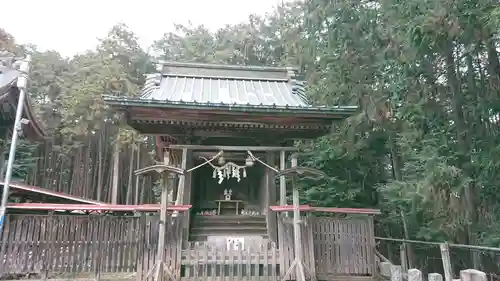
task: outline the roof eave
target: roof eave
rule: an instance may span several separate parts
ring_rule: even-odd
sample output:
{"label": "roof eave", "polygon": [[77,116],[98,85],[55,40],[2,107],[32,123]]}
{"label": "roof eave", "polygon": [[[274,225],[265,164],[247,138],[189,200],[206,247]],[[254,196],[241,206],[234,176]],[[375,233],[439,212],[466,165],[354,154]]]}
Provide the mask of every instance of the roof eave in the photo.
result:
{"label": "roof eave", "polygon": [[[42,141],[47,138],[46,133],[44,129],[40,123],[34,118],[32,107],[29,100],[29,95],[24,98],[23,113],[30,121],[29,125],[31,130],[27,130],[28,138],[33,140]],[[10,70],[9,74],[11,77],[10,81],[3,85],[0,85],[0,95],[3,99],[7,99],[13,101],[17,104],[19,95],[19,90],[16,85],[19,72],[15,70]]]}
{"label": "roof eave", "polygon": [[106,96],[104,99],[105,103],[113,107],[139,107],[160,108],[167,109],[172,108],[176,109],[215,110],[248,112],[266,112],[270,113],[283,112],[297,112],[323,116],[333,114],[339,116],[347,117],[351,116],[357,112],[358,106],[317,107],[284,106],[264,105],[222,104],[200,103],[183,102],[167,101],[147,100],[133,99],[112,97]]}

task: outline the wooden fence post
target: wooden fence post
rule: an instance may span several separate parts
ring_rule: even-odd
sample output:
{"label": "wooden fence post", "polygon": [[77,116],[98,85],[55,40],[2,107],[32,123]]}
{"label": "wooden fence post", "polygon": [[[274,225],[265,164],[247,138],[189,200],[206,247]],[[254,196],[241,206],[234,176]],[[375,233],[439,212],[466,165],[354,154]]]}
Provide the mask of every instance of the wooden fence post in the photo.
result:
{"label": "wooden fence post", "polygon": [[487,277],[485,273],[481,271],[474,269],[469,269],[465,270],[461,270],[460,273],[460,277],[461,281],[487,281]]}
{"label": "wooden fence post", "polygon": [[404,243],[400,245],[400,258],[401,262],[402,272],[406,272],[409,270],[408,266],[408,262],[406,249],[406,244]]}
{"label": "wooden fence post", "polygon": [[138,246],[136,260],[137,258],[137,273],[136,275],[137,281],[141,281],[143,280],[144,270],[144,265],[145,247],[146,241],[145,237],[146,233],[146,228],[147,222],[145,213],[142,213],[139,218],[139,229]]}
{"label": "wooden fence post", "polygon": [[442,243],[444,244],[440,244],[440,248],[443,266],[445,281],[453,281],[453,273],[452,269],[450,256],[449,247],[448,243]]}
{"label": "wooden fence post", "polygon": [[3,257],[5,256],[8,242],[9,230],[9,228],[11,220],[11,215],[6,215],[5,218],[3,230],[3,233],[0,233],[0,236],[2,240],[0,248],[0,258],[1,256],[0,265],[0,276],[1,278],[9,262],[9,257],[7,256],[4,264],[4,259]]}
{"label": "wooden fence post", "polygon": [[423,276],[421,271],[417,269],[409,269],[408,272],[408,281],[423,281]]}
{"label": "wooden fence post", "polygon": [[[95,254],[94,259],[95,257],[94,279],[95,281],[99,281],[101,277],[102,257],[103,257],[102,252],[106,246],[102,245],[105,244],[104,238],[105,230],[107,225],[106,224],[107,221],[105,216],[101,215],[96,217],[97,224],[96,229],[97,238],[95,242],[94,249],[93,249]],[[106,254],[110,254],[107,248],[106,250]]]}
{"label": "wooden fence post", "polygon": [[52,249],[54,237],[54,220],[53,213],[51,210],[48,214],[46,224],[44,236],[45,236],[45,244],[43,248],[44,250],[44,257],[42,263],[42,276],[41,276],[43,281],[47,280],[49,272],[53,264],[53,260],[51,260],[52,256]]}

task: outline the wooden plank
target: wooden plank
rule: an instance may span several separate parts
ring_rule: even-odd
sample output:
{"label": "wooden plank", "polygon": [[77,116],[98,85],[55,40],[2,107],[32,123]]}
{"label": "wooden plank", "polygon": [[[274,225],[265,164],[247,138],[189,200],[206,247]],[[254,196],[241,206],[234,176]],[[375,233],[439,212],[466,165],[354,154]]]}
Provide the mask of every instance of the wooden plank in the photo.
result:
{"label": "wooden plank", "polygon": [[147,249],[145,236],[147,223],[145,214],[141,214],[140,219],[138,221],[138,230],[137,241],[138,245],[137,254],[136,260],[137,259],[136,265],[137,271],[136,277],[137,275],[137,281],[143,281],[143,280],[145,265],[147,266],[147,264],[145,264],[145,258],[144,260],[146,249]]}
{"label": "wooden plank", "polygon": [[[1,237],[0,253],[0,257],[2,257],[6,256],[6,254],[9,238],[11,221],[12,217],[11,215],[6,215],[5,218],[3,231],[4,232],[0,233]],[[9,258],[7,254],[6,260],[0,258],[0,276],[2,276],[6,271]]]}
{"label": "wooden plank", "polygon": [[[107,211],[118,212],[160,212],[160,204],[127,205],[113,205],[109,204],[105,205],[72,204],[43,203],[11,203],[6,207],[10,209],[29,210],[37,210],[60,211],[82,211],[103,212]],[[189,210],[193,205],[172,205],[167,207],[167,210],[171,212],[173,211],[184,212]]]}
{"label": "wooden plank", "polygon": [[55,246],[54,242],[55,242],[57,238],[57,234],[56,229],[58,225],[58,220],[54,217],[53,212],[49,212],[48,218],[49,222],[49,231],[46,249],[47,249],[46,267],[45,269],[46,271],[44,275],[46,278],[48,274],[53,269],[54,265],[54,258]]}
{"label": "wooden plank", "polygon": [[269,262],[269,253],[268,255],[269,244],[267,243],[265,244],[260,245],[260,248],[259,253],[262,253],[263,255],[262,267],[262,271],[260,271],[260,254],[256,256],[255,261],[258,266],[257,267],[257,276],[261,276],[262,274],[262,278],[258,278],[264,281],[268,281],[269,279],[269,268],[268,270]]}
{"label": "wooden plank", "polygon": [[[269,206],[270,209],[275,212],[289,212],[294,210],[294,207],[291,205],[288,205],[284,206]],[[299,210],[300,211],[312,211],[315,209],[308,205],[300,205]]]}
{"label": "wooden plank", "polygon": [[246,258],[245,256],[246,263],[246,267],[241,274],[247,278],[252,278],[252,271],[253,263],[252,253],[253,247],[248,247],[244,253],[246,253]]}
{"label": "wooden plank", "polygon": [[278,276],[279,277],[277,269],[278,265],[277,260],[277,256],[279,252],[277,251],[276,244],[274,243],[272,243],[273,247],[272,248],[272,260],[271,264],[272,268],[271,277],[272,280],[278,280]]}
{"label": "wooden plank", "polygon": [[314,252],[314,248],[313,227],[310,218],[306,218],[303,220],[307,220],[308,223],[303,225],[304,229],[305,237],[304,246],[305,244],[304,252],[307,256],[306,263],[310,272],[313,276],[316,276],[316,268]]}
{"label": "wooden plank", "polygon": [[378,209],[355,208],[345,208],[325,207],[313,207],[314,211],[317,212],[333,213],[354,214],[365,214],[370,215],[368,214],[374,215],[378,215],[382,212]]}

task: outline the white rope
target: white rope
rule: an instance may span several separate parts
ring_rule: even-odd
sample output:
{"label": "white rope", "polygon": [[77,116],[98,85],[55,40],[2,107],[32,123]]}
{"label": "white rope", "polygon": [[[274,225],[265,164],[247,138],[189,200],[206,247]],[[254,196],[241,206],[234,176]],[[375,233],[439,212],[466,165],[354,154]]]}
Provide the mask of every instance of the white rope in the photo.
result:
{"label": "white rope", "polygon": [[252,160],[257,161],[270,169],[277,173],[279,172],[279,170],[269,165],[253,155],[251,151],[247,151],[247,152],[252,159]]}
{"label": "white rope", "polygon": [[[218,153],[210,159],[200,156],[201,159],[205,160],[205,162],[194,167],[186,171],[187,173],[195,170],[207,164],[208,164],[213,168],[218,170],[222,170],[222,167],[224,167],[229,164],[230,166],[234,166],[235,168],[242,169],[246,168],[246,166],[240,166],[235,164],[231,162],[229,162],[225,165],[221,167],[218,167],[212,164],[213,161],[223,154],[223,151],[221,151]],[[247,151],[248,155],[250,156],[253,161],[256,161],[260,163],[277,173],[281,171],[273,167],[256,157],[255,157],[251,151]]]}
{"label": "white rope", "polygon": [[203,157],[199,157],[205,160],[205,162],[194,167],[186,171],[187,173],[195,170],[207,164],[212,165],[210,166],[214,167],[214,165],[210,163],[224,153],[223,152],[223,151],[221,151],[218,153],[209,160]]}

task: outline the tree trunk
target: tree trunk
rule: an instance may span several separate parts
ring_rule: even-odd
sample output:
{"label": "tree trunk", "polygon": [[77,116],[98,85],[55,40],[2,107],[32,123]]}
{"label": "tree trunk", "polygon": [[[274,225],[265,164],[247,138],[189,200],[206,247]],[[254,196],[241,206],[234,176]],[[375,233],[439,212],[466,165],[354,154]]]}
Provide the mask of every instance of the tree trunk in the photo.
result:
{"label": "tree trunk", "polygon": [[120,162],[119,164],[120,156],[120,145],[117,139],[113,155],[113,175],[112,184],[111,199],[111,203],[114,204],[118,204],[118,192],[119,186],[120,166]]}
{"label": "tree trunk", "polygon": [[[457,149],[459,158],[458,156],[457,166],[465,171],[468,175],[472,176],[469,166],[470,160],[470,156],[469,151],[470,145],[467,140],[467,124],[465,123],[463,109],[464,99],[461,91],[458,77],[456,71],[457,67],[454,56],[454,47],[451,41],[445,53],[446,75],[451,94],[450,98],[453,111],[453,117],[457,138],[458,145]],[[474,183],[472,182],[466,187],[465,194],[465,201],[467,208],[466,212],[470,223],[467,228],[468,244],[475,244],[475,236],[472,229],[476,223],[476,213],[474,189]],[[478,268],[479,262],[477,255],[472,254],[472,257],[474,268]]]}

